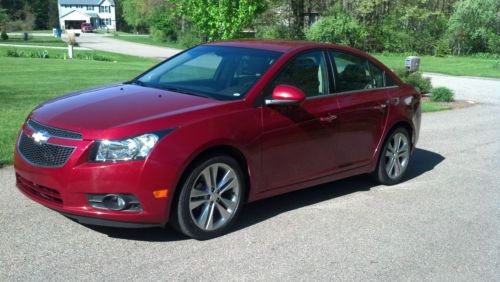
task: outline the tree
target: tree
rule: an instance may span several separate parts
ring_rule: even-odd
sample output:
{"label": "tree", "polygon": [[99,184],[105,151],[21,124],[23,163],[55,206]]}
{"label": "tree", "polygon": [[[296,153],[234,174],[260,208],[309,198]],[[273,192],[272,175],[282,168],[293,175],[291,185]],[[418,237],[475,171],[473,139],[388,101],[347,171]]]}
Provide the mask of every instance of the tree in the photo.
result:
{"label": "tree", "polygon": [[0,5],[0,29],[2,29],[2,31],[5,24],[8,20],[7,10],[2,8]]}
{"label": "tree", "polygon": [[464,0],[457,3],[456,9],[449,20],[448,31],[454,50],[456,54],[466,53],[485,52],[489,51],[498,52],[498,48],[496,45],[500,40],[500,18],[498,14],[500,10],[500,1],[496,0]]}
{"label": "tree", "polygon": [[48,11],[49,7],[49,0],[34,0],[32,4],[32,9],[35,16],[34,26],[35,24],[35,29],[48,29],[49,15]]}
{"label": "tree", "polygon": [[332,15],[322,17],[307,31],[306,36],[308,40],[342,44],[361,48],[367,35],[367,32],[364,26],[360,23],[340,6],[333,6],[335,7],[328,13]]}
{"label": "tree", "polygon": [[190,20],[202,34],[206,36],[208,40],[228,39],[238,37],[243,28],[248,27],[253,21],[256,16],[264,10],[266,2],[257,0],[187,0],[179,4],[179,10],[180,14],[190,18]]}

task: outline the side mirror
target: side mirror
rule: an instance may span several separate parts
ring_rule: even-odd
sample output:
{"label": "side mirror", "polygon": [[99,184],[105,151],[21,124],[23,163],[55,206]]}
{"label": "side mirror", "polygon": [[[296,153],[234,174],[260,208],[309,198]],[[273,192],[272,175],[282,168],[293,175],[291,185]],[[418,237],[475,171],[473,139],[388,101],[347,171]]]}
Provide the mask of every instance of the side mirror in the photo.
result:
{"label": "side mirror", "polygon": [[289,85],[283,84],[279,84],[273,91],[271,100],[266,99],[265,102],[266,105],[297,105],[301,103],[305,100],[305,95],[303,91],[296,87]]}

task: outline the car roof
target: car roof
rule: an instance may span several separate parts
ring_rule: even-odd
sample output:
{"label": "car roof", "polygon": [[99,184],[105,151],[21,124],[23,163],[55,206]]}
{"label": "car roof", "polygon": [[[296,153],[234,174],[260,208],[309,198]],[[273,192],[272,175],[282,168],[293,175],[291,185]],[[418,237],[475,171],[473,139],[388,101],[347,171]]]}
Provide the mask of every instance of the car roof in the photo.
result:
{"label": "car roof", "polygon": [[272,39],[242,39],[238,40],[222,41],[207,43],[206,45],[228,46],[235,47],[253,48],[258,49],[268,50],[282,52],[288,52],[296,49],[309,48],[333,48],[346,50],[351,48],[344,46],[334,44],[330,44],[307,41],[290,40]]}

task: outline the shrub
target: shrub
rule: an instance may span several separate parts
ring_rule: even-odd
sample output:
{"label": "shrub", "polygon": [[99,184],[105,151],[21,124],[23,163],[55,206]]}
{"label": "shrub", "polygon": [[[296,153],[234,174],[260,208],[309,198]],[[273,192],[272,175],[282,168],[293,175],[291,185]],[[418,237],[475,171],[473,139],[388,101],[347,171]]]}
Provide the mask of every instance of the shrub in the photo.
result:
{"label": "shrub", "polygon": [[444,39],[441,39],[437,41],[434,46],[434,56],[439,57],[443,57],[450,54],[450,50],[448,40]]}
{"label": "shrub", "polygon": [[306,33],[306,37],[308,40],[341,44],[360,48],[365,40],[367,33],[365,26],[360,23],[340,6],[336,6],[329,12],[333,15],[320,18]]}
{"label": "shrub", "polygon": [[454,92],[451,90],[445,87],[439,87],[432,89],[432,93],[431,100],[437,102],[453,102],[454,100]]}
{"label": "shrub", "polygon": [[6,53],[7,57],[24,57],[25,55],[23,51],[18,49],[13,50],[9,49]]}
{"label": "shrub", "polygon": [[454,48],[454,53],[459,55],[480,52],[491,52],[497,49],[494,45],[497,40],[494,36],[498,34],[498,28],[500,25],[500,18],[497,13],[500,9],[500,2],[497,0],[465,0],[456,2],[455,10],[449,20],[448,28],[448,32]]}
{"label": "shrub", "polygon": [[10,32],[14,32],[15,31],[19,32],[23,31],[32,30],[33,28],[33,20],[31,19],[29,20],[24,20],[26,21],[20,20],[10,21],[5,23],[5,29]]}
{"label": "shrub", "polygon": [[[66,52],[60,53],[54,53],[50,54],[48,50],[36,50],[38,49],[33,50],[13,49],[9,49],[5,52],[7,57],[25,58],[52,59],[66,59]],[[106,56],[89,52],[78,52],[74,55],[74,59],[95,61],[112,62],[114,61],[114,59]]]}
{"label": "shrub", "polygon": [[8,36],[5,30],[2,30],[1,34],[0,36],[2,40],[8,40],[9,37]]}
{"label": "shrub", "polygon": [[190,48],[199,44],[202,43],[202,40],[200,36],[195,33],[186,33],[181,35],[178,41],[181,46],[185,48]]}
{"label": "shrub", "polygon": [[154,12],[149,16],[150,28],[150,34],[153,39],[157,41],[163,42],[170,41],[177,41],[177,24],[174,20],[171,14],[161,10],[158,10]]}
{"label": "shrub", "polygon": [[432,88],[431,79],[429,78],[423,77],[422,73],[420,72],[415,72],[409,73],[406,69],[402,68],[399,68],[394,70],[395,74],[404,82],[413,85],[417,90],[418,91],[422,93],[429,93]]}

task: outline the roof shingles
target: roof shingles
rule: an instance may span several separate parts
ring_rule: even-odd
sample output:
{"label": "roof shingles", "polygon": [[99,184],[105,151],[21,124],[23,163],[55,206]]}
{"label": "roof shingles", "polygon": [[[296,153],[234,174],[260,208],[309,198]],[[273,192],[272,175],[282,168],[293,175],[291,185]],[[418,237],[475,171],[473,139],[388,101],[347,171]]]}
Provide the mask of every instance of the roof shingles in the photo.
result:
{"label": "roof shingles", "polygon": [[[101,4],[104,0],[59,0],[59,4],[62,5],[97,5]],[[107,0],[109,1],[111,5],[115,5],[114,0]]]}

